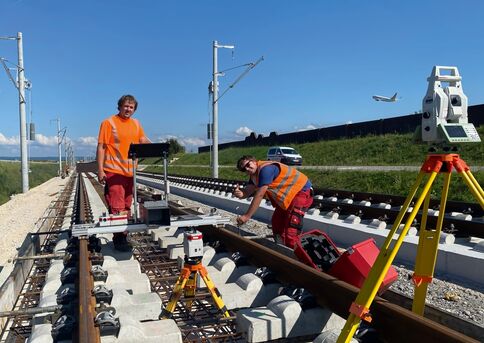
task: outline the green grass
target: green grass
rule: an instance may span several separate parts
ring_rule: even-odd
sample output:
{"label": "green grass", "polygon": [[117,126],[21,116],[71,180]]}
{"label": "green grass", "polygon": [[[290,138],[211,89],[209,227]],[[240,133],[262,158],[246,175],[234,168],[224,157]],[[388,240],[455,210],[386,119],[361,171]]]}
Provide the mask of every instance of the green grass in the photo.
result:
{"label": "green grass", "polygon": [[[8,201],[11,195],[19,193],[22,191],[21,178],[21,164],[18,162],[0,162],[0,205]],[[31,163],[30,165],[31,173],[29,173],[29,187],[32,188],[44,182],[57,175],[58,165],[54,163]]]}
{"label": "green grass", "polygon": [[[389,135],[360,137],[352,139],[333,140],[302,144],[287,144],[297,149],[303,157],[305,165],[332,165],[337,166],[350,165],[421,165],[427,153],[428,146],[424,144],[414,144],[412,140],[413,134],[394,134]],[[265,159],[268,147],[264,146],[252,147],[231,148],[219,150],[219,165],[234,165],[239,157],[243,155],[253,155],[259,159]],[[459,154],[470,165],[484,165],[484,143],[472,143],[459,145]],[[209,152],[198,154],[186,154],[178,156],[180,158],[172,165],[209,165],[210,157]],[[484,140],[484,125],[477,130]]]}

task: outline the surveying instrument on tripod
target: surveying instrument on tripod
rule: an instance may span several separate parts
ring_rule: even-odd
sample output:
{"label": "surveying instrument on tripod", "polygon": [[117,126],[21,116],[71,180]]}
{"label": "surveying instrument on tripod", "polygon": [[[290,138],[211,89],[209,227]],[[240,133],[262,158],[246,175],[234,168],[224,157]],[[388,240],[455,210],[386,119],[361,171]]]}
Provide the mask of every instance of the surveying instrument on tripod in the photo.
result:
{"label": "surveying instrument on tripod", "polygon": [[185,255],[183,268],[170,296],[168,303],[160,315],[160,318],[172,318],[177,303],[183,293],[186,302],[186,306],[190,311],[198,286],[198,275],[203,280],[212,297],[217,308],[224,317],[230,316],[218,290],[215,286],[202,262],[203,254],[203,246],[202,233],[194,229],[184,232],[184,251]]}
{"label": "surveying instrument on tripod", "polygon": [[[370,307],[384,278],[394,259],[413,221],[422,207],[422,214],[414,273],[412,277],[415,289],[412,310],[415,314],[423,315],[428,284],[432,281],[437,255],[439,242],[453,167],[463,179],[468,188],[480,205],[484,210],[484,192],[466,164],[458,154],[447,152],[456,150],[453,143],[480,142],[480,138],[473,124],[468,122],[467,111],[467,98],[463,93],[460,76],[456,67],[434,66],[431,76],[427,79],[429,83],[427,93],[423,100],[423,107],[421,131],[421,141],[433,144],[430,151],[442,150],[442,154],[428,154],[412,187],[385,241],[375,262],[356,299],[352,304],[349,310],[350,314],[338,339],[337,343],[350,342],[361,320],[371,322]],[[440,200],[439,213],[435,228],[427,227],[427,220],[432,186],[438,174],[443,174],[444,180]],[[410,206],[418,190],[423,185],[422,189],[412,208]],[[399,234],[400,225],[405,216],[405,223]],[[397,240],[392,239],[397,233]],[[427,175],[427,182],[423,182]],[[446,84],[444,88],[442,82]]]}

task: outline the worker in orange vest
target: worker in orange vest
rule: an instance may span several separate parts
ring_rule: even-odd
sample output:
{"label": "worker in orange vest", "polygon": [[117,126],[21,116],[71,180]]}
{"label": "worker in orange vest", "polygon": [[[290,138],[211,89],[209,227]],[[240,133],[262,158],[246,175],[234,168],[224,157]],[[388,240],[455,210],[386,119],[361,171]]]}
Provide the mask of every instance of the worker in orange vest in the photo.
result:
{"label": "worker in orange vest", "polygon": [[303,227],[303,218],[307,210],[311,205],[313,201],[311,183],[306,175],[294,168],[278,162],[272,161],[257,161],[254,156],[245,155],[240,158],[237,163],[237,169],[249,175],[249,182],[247,186],[242,189],[237,185],[233,193],[235,197],[242,199],[244,198],[253,197],[253,198],[246,213],[237,217],[237,223],[241,225],[248,221],[256,211],[264,197],[269,199],[275,209],[272,218],[272,228],[275,240],[282,243],[293,249],[297,239]]}
{"label": "worker in orange vest", "polygon": [[[128,157],[129,148],[131,143],[150,143],[150,141],[145,135],[143,128],[137,119],[131,118],[137,109],[138,103],[134,96],[130,95],[123,95],[118,101],[118,113],[109,117],[101,123],[98,139],[97,151],[98,179],[100,183],[105,184],[107,189],[105,194],[109,207],[109,212],[113,214],[121,214],[125,213],[130,216],[133,197],[133,166]],[[126,238],[128,233],[115,233],[113,237],[113,243],[118,250],[129,250],[130,248]]]}

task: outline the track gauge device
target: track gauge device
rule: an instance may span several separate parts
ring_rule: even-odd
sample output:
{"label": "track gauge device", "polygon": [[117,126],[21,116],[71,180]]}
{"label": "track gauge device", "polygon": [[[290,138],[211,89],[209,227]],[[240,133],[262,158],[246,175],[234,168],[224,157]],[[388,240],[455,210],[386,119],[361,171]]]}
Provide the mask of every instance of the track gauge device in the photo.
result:
{"label": "track gauge device", "polygon": [[481,140],[473,124],[468,122],[468,100],[462,89],[462,80],[457,67],[445,66],[434,66],[431,75],[427,78],[428,84],[427,92],[422,103],[421,141],[431,143],[467,143],[480,142]]}

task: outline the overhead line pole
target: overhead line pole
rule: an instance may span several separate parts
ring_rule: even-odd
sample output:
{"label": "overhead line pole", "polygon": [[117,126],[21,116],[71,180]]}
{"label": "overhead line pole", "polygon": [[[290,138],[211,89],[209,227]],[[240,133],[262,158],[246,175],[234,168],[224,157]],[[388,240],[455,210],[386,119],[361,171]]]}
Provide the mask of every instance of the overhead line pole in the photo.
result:
{"label": "overhead line pole", "polygon": [[63,176],[62,175],[62,146],[60,122],[60,118],[58,116],[57,120],[57,124],[58,130],[57,129],[58,134],[57,138],[58,146],[58,150],[59,168],[59,177]]}
{"label": "overhead line pole", "polygon": [[58,176],[62,176],[62,158],[61,145],[62,141],[61,134],[62,132],[60,122],[60,117],[55,118],[57,119],[52,119],[51,122],[54,121],[58,122],[57,123],[57,139],[58,151],[58,155],[59,167]]}
{"label": "overhead line pole", "polygon": [[[23,52],[22,33],[18,32],[16,37],[0,37],[0,40],[17,40],[18,59],[18,63],[17,67],[18,71],[18,84],[14,84],[18,90],[19,96],[19,106],[20,128],[20,142],[21,164],[22,193],[27,193],[29,189],[28,166],[28,160],[27,137],[26,120],[25,97],[25,78],[23,56]],[[9,74],[8,69],[6,69],[8,75]]]}
{"label": "overhead line pole", "polygon": [[213,109],[212,134],[212,178],[218,178],[218,104],[216,100],[218,96],[218,84],[217,47],[217,41],[214,41],[213,44],[213,88],[212,105]]}
{"label": "overhead line pole", "polygon": [[23,52],[22,33],[18,31],[17,37],[18,59],[18,69],[19,83],[18,87],[19,93],[19,104],[20,126],[21,157],[22,188],[22,192],[24,193],[28,192],[29,188],[28,167],[27,144],[26,112],[25,103],[25,76],[24,69]]}
{"label": "overhead line pole", "polygon": [[68,167],[69,161],[68,163],[69,151],[69,147],[67,142],[67,138],[66,136],[64,143],[65,162],[65,167],[63,168],[67,169]]}
{"label": "overhead line pole", "polygon": [[218,178],[218,120],[218,68],[217,53],[217,49],[220,48],[234,49],[235,47],[231,45],[219,45],[217,41],[213,41],[213,94],[212,101],[213,117],[212,140],[212,178]]}

